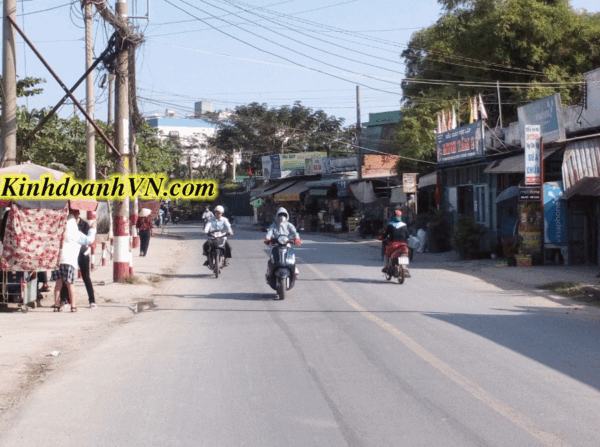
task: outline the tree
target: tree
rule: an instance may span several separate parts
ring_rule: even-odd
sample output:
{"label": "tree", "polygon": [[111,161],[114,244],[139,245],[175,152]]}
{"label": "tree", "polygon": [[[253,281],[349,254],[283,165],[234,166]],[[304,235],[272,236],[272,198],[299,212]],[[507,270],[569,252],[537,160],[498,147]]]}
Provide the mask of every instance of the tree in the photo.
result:
{"label": "tree", "polygon": [[230,118],[219,123],[216,135],[209,140],[208,144],[227,154],[229,163],[234,152],[242,152],[245,161],[249,162],[253,170],[261,169],[260,156],[268,154],[319,151],[334,153],[345,151],[350,140],[350,134],[342,129],[343,120],[327,114],[321,110],[314,111],[297,101],[293,106],[284,106],[276,108],[268,108],[266,104],[253,103],[236,107],[235,111]]}
{"label": "tree", "polygon": [[427,133],[434,131],[436,113],[454,103],[463,123],[468,121],[468,97],[481,93],[487,106],[492,127],[499,117],[495,81],[501,83],[502,111],[505,122],[516,120],[517,106],[559,92],[565,105],[580,101],[582,90],[582,74],[600,66],[600,15],[572,9],[568,0],[438,0],[446,12],[437,23],[414,34],[406,50],[401,54],[407,65],[407,79],[402,85],[406,107],[402,113],[410,118],[400,122],[398,139],[400,152],[415,150],[432,158],[435,153],[434,139],[424,137]]}

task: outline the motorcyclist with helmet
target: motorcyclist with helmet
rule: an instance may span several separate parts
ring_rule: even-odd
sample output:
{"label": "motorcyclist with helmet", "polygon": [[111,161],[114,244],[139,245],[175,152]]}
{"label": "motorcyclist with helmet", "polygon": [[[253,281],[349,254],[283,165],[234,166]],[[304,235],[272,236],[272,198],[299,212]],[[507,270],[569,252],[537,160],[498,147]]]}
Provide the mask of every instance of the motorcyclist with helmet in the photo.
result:
{"label": "motorcyclist with helmet", "polygon": [[394,216],[392,216],[382,235],[382,240],[387,241],[386,249],[384,255],[385,264],[382,270],[382,272],[386,273],[390,264],[392,253],[400,246],[407,243],[409,235],[407,225],[402,220],[402,206],[396,206],[394,212]]}
{"label": "motorcyclist with helmet", "polygon": [[[207,222],[204,229],[204,234],[208,234],[212,232],[222,232],[228,235],[234,235],[228,219],[223,216],[224,209],[221,205],[214,207],[214,217],[210,218]],[[210,242],[207,240],[203,245],[203,254],[208,258],[203,265],[208,267],[209,263],[208,259],[210,248]],[[229,265],[229,258],[231,258],[231,248],[229,242],[226,240],[225,251],[225,266]]]}
{"label": "motorcyclist with helmet", "polygon": [[[301,241],[298,233],[294,225],[289,222],[289,214],[284,207],[280,207],[276,213],[276,219],[269,227],[265,236],[264,243],[269,246],[271,239],[276,239],[281,235],[287,235],[291,241],[292,240],[295,245],[301,245]],[[272,272],[272,263],[269,259],[269,277]]]}

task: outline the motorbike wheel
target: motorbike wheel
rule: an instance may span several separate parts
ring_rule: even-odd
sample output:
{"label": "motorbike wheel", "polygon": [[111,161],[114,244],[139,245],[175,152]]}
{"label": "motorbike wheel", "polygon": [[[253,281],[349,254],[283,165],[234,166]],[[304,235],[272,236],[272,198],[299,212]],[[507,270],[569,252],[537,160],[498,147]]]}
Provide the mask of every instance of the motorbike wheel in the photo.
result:
{"label": "motorbike wheel", "polygon": [[405,269],[402,267],[401,267],[399,272],[398,281],[399,284],[403,284],[405,279]]}
{"label": "motorbike wheel", "polygon": [[220,252],[216,251],[218,252],[214,255],[214,269],[215,277],[217,278],[219,277],[221,260],[221,256]]}
{"label": "motorbike wheel", "polygon": [[286,291],[286,278],[280,278],[282,277],[278,278],[277,287],[277,293],[279,300],[283,300],[285,299]]}

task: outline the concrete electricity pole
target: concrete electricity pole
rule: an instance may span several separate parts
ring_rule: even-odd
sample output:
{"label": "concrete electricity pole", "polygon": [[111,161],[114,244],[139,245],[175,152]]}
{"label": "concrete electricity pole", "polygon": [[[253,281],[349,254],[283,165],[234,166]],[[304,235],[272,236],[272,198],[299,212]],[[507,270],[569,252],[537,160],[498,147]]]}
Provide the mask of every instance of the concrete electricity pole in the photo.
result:
{"label": "concrete electricity pole", "polygon": [[[126,42],[123,46],[122,37],[118,37],[119,54],[117,59],[116,74],[116,100],[115,123],[116,146],[120,154],[117,164],[117,174],[124,176],[128,175],[130,167],[129,132],[129,47]],[[129,225],[129,196],[115,202],[114,235],[114,252],[113,279],[117,281],[130,276],[130,265],[131,259]],[[128,6],[126,0],[116,0],[116,14],[123,22],[128,23]]]}
{"label": "concrete electricity pole", "polygon": [[16,33],[8,18],[9,16],[16,24],[16,0],[3,0],[3,44],[2,97],[2,131],[1,156],[4,161],[3,166],[9,166],[16,165],[16,141],[17,129],[16,106],[17,89],[16,84]]}
{"label": "concrete electricity pole", "polygon": [[[87,180],[96,180],[95,149],[95,129],[88,120],[86,130],[86,146],[87,150],[86,171],[86,176]],[[85,24],[86,46],[86,71],[93,65],[92,18],[92,4],[89,0],[85,0]],[[89,116],[94,118],[94,85],[93,70],[86,76],[86,109]]]}
{"label": "concrete electricity pole", "polygon": [[360,106],[361,108],[360,97],[360,86],[356,86],[356,95],[357,117],[357,124],[356,128],[357,130],[356,135],[358,150],[358,178],[362,180],[362,170],[363,160],[361,142],[361,134],[362,130],[361,119],[361,111]]}

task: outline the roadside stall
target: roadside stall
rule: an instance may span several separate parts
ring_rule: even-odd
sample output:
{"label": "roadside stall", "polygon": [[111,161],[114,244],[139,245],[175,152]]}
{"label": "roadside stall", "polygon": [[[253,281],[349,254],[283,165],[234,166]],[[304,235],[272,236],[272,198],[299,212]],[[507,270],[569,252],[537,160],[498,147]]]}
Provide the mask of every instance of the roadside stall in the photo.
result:
{"label": "roadside stall", "polygon": [[[37,200],[3,201],[0,206],[9,207],[2,219],[2,255],[0,259],[0,305],[18,304],[23,312],[27,312],[29,307],[35,308],[37,303],[37,272],[57,270],[68,213],[69,205],[74,209],[89,211],[96,211],[97,201]],[[12,174],[28,175],[31,180],[39,180],[43,174],[51,174],[54,181],[60,180],[64,173],[29,163],[0,169],[0,176]]]}

